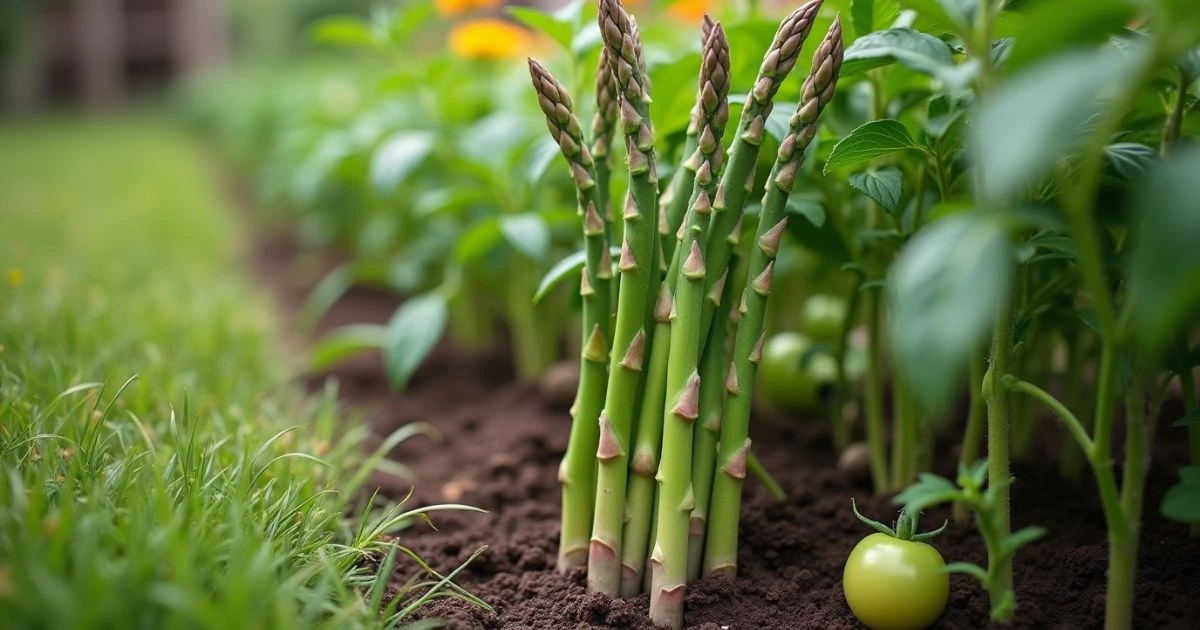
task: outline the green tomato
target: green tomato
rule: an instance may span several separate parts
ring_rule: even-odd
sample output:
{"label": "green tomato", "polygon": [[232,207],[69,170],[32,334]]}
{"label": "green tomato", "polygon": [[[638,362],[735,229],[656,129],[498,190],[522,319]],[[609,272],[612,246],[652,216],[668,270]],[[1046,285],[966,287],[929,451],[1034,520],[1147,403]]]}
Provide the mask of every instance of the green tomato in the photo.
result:
{"label": "green tomato", "polygon": [[847,307],[846,301],[833,295],[819,294],[810,297],[804,304],[801,314],[801,328],[808,335],[816,340],[828,342],[836,342],[839,338],[846,319]]}
{"label": "green tomato", "polygon": [[794,411],[818,409],[823,395],[836,384],[837,372],[836,360],[829,354],[815,349],[811,340],[802,334],[789,331],[780,333],[770,338],[764,345],[763,354],[758,373],[758,381],[761,392],[767,402],[779,408]]}
{"label": "green tomato", "polygon": [[947,602],[949,591],[949,575],[944,571],[945,563],[939,552],[929,544],[896,538],[883,533],[874,533],[861,540],[848,557],[843,574],[843,589],[847,602],[853,613],[864,625],[873,630],[915,630],[929,626],[940,616]]}

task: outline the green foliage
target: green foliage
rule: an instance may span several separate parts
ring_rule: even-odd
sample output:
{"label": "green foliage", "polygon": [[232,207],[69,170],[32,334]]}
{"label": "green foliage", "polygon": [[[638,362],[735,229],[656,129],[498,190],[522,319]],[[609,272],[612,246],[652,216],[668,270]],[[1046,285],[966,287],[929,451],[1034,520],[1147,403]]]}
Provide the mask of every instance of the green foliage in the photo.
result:
{"label": "green foliage", "polygon": [[1187,466],[1180,469],[1179,473],[1181,481],[1169,489],[1163,498],[1161,510],[1164,515],[1176,521],[1187,523],[1200,523],[1200,466]]}
{"label": "green foliage", "polygon": [[430,352],[442,334],[445,327],[447,315],[447,301],[441,293],[433,292],[410,298],[396,311],[387,325],[383,341],[385,369],[394,388],[402,390],[412,374]]}
{"label": "green foliage", "polygon": [[921,149],[905,127],[899,121],[887,119],[869,122],[859,127],[844,137],[834,146],[824,167],[826,173],[839,169],[857,165],[907,149]]}

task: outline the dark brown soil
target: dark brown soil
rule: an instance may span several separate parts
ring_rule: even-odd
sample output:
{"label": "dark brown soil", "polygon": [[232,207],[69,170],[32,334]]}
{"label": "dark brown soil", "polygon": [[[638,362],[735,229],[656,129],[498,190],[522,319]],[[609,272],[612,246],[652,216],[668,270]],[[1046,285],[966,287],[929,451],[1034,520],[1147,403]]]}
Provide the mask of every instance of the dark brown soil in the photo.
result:
{"label": "dark brown soil", "polygon": [[[439,571],[449,572],[484,544],[489,549],[460,574],[459,583],[496,607],[491,614],[457,601],[441,600],[423,608],[421,616],[446,618],[454,629],[649,629],[647,596],[619,601],[585,592],[582,570],[563,577],[554,571],[558,530],[559,494],[555,471],[565,447],[570,421],[565,407],[547,401],[532,385],[512,384],[507,358],[500,352],[487,356],[468,356],[443,345],[417,373],[405,395],[388,392],[378,357],[364,357],[336,370],[344,397],[364,407],[379,436],[413,420],[432,423],[441,435],[439,442],[416,438],[393,454],[415,473],[414,504],[460,502],[485,508],[489,514],[435,514],[436,531],[422,524],[402,533],[401,540]],[[888,521],[895,511],[887,497],[872,497],[868,489],[848,482],[837,472],[828,435],[816,422],[784,417],[760,417],[753,428],[755,451],[789,494],[787,502],[773,503],[760,486],[747,482],[737,580],[705,579],[688,587],[685,626],[705,630],[746,629],[858,628],[840,590],[841,565],[854,544],[868,532],[851,515],[848,499],[856,497],[863,512]],[[1048,435],[1033,457],[1014,466],[1014,527],[1036,524],[1049,528],[1049,536],[1018,553],[1015,578],[1020,605],[1012,628],[1091,628],[1103,625],[1106,533],[1093,482],[1086,472],[1076,484],[1062,480],[1055,467],[1055,435]],[[1135,611],[1136,628],[1200,628],[1200,540],[1188,539],[1186,528],[1160,518],[1157,507],[1186,452],[1168,425],[1161,428],[1148,486]],[[294,309],[310,279],[296,276],[293,250],[285,239],[271,239],[258,251],[261,264],[288,309]],[[981,628],[988,624],[987,595],[969,577],[953,576],[949,603],[936,628]],[[333,310],[325,324],[385,320],[396,306],[395,297],[356,289]],[[984,561],[983,545],[970,528],[953,526],[933,543],[948,560]],[[412,487],[408,480],[379,477],[376,482],[389,496],[402,497]],[[953,458],[949,439],[939,456],[939,472],[951,474]],[[938,512],[925,517],[927,526],[934,526],[947,514]],[[402,566],[395,579],[402,583],[412,569]],[[1178,409],[1168,405],[1166,417],[1178,417]],[[317,387],[325,377],[313,376]]]}

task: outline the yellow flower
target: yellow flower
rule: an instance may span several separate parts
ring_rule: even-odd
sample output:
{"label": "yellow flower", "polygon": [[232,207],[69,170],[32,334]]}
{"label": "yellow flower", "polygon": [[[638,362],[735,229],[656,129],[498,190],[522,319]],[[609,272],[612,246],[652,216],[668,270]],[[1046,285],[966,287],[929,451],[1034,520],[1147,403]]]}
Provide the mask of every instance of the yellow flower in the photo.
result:
{"label": "yellow flower", "polygon": [[700,23],[708,10],[710,4],[709,0],[678,0],[667,7],[666,12],[672,17],[680,21],[695,24]]}
{"label": "yellow flower", "polygon": [[8,284],[14,288],[22,285],[24,277],[22,270],[16,267],[8,269],[6,276]]}
{"label": "yellow flower", "polygon": [[475,9],[488,9],[493,8],[499,5],[502,0],[435,0],[435,10],[440,14],[447,17],[451,17],[465,13]]}
{"label": "yellow flower", "polygon": [[485,58],[494,59],[514,57],[527,48],[530,42],[530,34],[518,26],[496,19],[480,19],[455,26],[451,31],[449,37],[449,48],[459,56],[466,58]]}

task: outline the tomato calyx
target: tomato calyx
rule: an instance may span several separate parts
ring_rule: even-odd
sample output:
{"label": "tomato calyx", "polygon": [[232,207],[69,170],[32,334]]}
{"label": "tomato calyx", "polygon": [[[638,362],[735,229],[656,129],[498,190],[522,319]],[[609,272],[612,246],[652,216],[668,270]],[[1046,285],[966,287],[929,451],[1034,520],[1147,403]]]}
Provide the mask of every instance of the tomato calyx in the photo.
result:
{"label": "tomato calyx", "polygon": [[918,524],[920,513],[911,513],[901,509],[896,520],[891,527],[887,525],[864,516],[857,509],[854,499],[852,497],[851,501],[853,514],[863,523],[881,533],[900,540],[919,542],[926,542],[941,534],[948,527],[948,520],[935,530],[921,533],[918,532]]}

